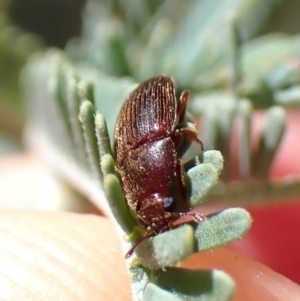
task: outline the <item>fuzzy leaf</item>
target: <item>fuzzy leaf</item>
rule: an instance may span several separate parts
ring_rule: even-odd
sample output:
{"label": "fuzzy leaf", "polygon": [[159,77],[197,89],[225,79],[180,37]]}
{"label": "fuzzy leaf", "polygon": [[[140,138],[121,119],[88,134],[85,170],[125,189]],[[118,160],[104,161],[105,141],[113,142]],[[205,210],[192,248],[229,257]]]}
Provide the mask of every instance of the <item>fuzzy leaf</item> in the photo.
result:
{"label": "fuzzy leaf", "polygon": [[100,158],[96,139],[95,130],[95,125],[94,118],[95,110],[93,105],[90,101],[86,100],[81,104],[80,109],[79,118],[82,123],[85,143],[85,146],[90,164],[90,168],[94,175],[100,179],[102,178],[102,174],[100,164]]}
{"label": "fuzzy leaf", "polygon": [[208,216],[205,222],[198,224],[193,228],[188,224],[146,240],[141,243],[136,249],[136,252],[139,262],[144,266],[151,269],[158,269],[174,265],[186,258],[194,252],[197,251],[202,251],[215,248],[226,244],[242,237],[249,229],[251,225],[251,218],[249,214],[246,210],[238,208],[231,208]]}
{"label": "fuzzy leaf", "polygon": [[[115,174],[115,166],[113,157],[108,153],[106,154],[104,154],[101,158],[101,168],[103,175],[114,174]],[[118,188],[121,189],[121,188],[122,187]]]}
{"label": "fuzzy leaf", "polygon": [[222,155],[220,151],[211,150],[209,151],[205,151],[203,154],[203,163],[209,163],[213,165],[219,175],[222,171],[224,166],[224,160]]}
{"label": "fuzzy leaf", "polygon": [[104,178],[103,183],[103,187],[111,210],[115,218],[120,226],[126,234],[130,235],[134,231],[134,227],[137,225],[129,210],[129,208],[124,198],[121,188],[119,180],[116,175],[112,174],[107,174]]}
{"label": "fuzzy leaf", "polygon": [[69,114],[69,118],[72,135],[74,143],[75,151],[78,161],[84,164],[88,161],[86,159],[85,144],[83,134],[83,130],[82,125],[78,117],[80,105],[82,100],[79,95],[77,87],[79,79],[78,75],[75,72],[71,67],[67,75],[66,84],[66,88],[65,99],[67,107]]}
{"label": "fuzzy leaf", "polygon": [[110,140],[106,123],[104,116],[98,112],[96,112],[95,119],[95,129],[97,138],[99,153],[101,159],[105,154],[112,154]]}
{"label": "fuzzy leaf", "polygon": [[136,249],[136,253],[139,261],[142,265],[151,269],[157,269],[169,266],[176,264],[189,256],[193,253],[194,249],[194,233],[193,228],[189,225],[185,225],[164,233],[157,236],[153,238],[148,239],[141,243]]}
{"label": "fuzzy leaf", "polygon": [[207,216],[207,220],[201,224],[198,224],[195,228],[195,235],[197,242],[197,251],[203,251],[215,248],[226,244],[242,237],[250,228],[252,222],[251,218],[249,214],[246,210],[238,208],[232,208],[217,213],[212,215]]}
{"label": "fuzzy leaf", "polygon": [[213,300],[223,301],[230,300],[235,292],[235,285],[231,277],[222,271],[214,270],[207,271],[205,270],[191,270],[176,268],[168,268],[164,270],[152,271],[150,277],[151,282],[147,284],[144,292],[143,301],[165,300],[188,301],[188,300],[195,301],[215,301]]}
{"label": "fuzzy leaf", "polygon": [[87,100],[89,100],[93,106],[95,102],[94,99],[94,85],[92,81],[88,80],[81,80],[77,85],[77,92],[82,101]]}
{"label": "fuzzy leaf", "polygon": [[275,91],[274,98],[275,100],[278,104],[286,106],[297,106],[295,105],[299,106],[300,104],[300,86],[298,85],[296,85],[284,90],[280,90],[276,92]]}
{"label": "fuzzy leaf", "polygon": [[211,163],[202,163],[187,171],[190,182],[191,189],[190,204],[191,207],[195,207],[204,200],[204,199],[214,188],[217,183],[218,179],[218,172],[215,168]]}

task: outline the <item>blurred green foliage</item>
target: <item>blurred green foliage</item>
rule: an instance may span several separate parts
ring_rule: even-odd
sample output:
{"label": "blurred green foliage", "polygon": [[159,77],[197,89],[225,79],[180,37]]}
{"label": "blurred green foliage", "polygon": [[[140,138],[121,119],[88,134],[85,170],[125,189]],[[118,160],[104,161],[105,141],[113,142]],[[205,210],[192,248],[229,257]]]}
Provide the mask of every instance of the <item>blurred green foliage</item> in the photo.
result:
{"label": "blurred green foliage", "polygon": [[0,131],[5,132],[10,136],[16,137],[20,139],[21,135],[21,131],[24,123],[24,109],[22,105],[19,81],[20,72],[28,58],[31,54],[42,48],[42,43],[34,36],[24,32],[15,26],[7,19],[5,15],[0,14]]}

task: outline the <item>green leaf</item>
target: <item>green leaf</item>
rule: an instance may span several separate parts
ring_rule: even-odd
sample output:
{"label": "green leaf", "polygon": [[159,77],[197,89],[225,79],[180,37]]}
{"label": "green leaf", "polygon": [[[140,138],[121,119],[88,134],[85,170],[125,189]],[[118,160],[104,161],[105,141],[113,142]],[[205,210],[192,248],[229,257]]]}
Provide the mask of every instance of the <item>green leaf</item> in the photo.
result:
{"label": "green leaf", "polygon": [[207,216],[205,221],[201,224],[197,224],[192,227],[188,224],[186,224],[173,230],[168,231],[144,241],[137,246],[136,253],[140,264],[150,269],[156,269],[163,268],[174,265],[183,260],[195,252],[209,250],[224,245],[242,237],[249,230],[252,221],[250,215],[246,210],[238,208],[232,208]]}
{"label": "green leaf", "polygon": [[112,154],[110,140],[106,123],[104,116],[98,112],[96,112],[95,119],[95,125],[96,135],[98,144],[99,154],[101,159],[105,154]]}
{"label": "green leaf", "polygon": [[87,164],[85,148],[85,144],[83,136],[83,129],[80,121],[78,117],[80,105],[82,101],[78,93],[77,84],[78,86],[79,77],[71,67],[66,76],[66,85],[65,100],[67,108],[69,115],[70,126],[71,128],[75,151],[78,161],[83,164]]}
{"label": "green leaf", "polygon": [[183,299],[183,296],[180,296],[176,295],[172,292],[165,290],[154,284],[150,282],[145,286],[145,288],[142,299],[144,301],[155,301],[159,300],[170,301],[182,301],[187,299]]}
{"label": "green leaf", "polygon": [[232,91],[236,94],[238,87],[239,83],[240,83],[242,78],[241,59],[241,54],[240,47],[242,43],[241,30],[239,25],[238,22],[236,14],[233,11],[231,15],[228,19],[229,19],[229,36],[231,40],[230,54],[229,61],[230,59],[231,69],[231,83]]}
{"label": "green leaf", "polygon": [[296,85],[284,90],[275,91],[274,97],[275,101],[276,102],[280,105],[289,106],[299,106],[300,104],[300,87],[299,85]]}
{"label": "green leaf", "polygon": [[139,261],[142,265],[151,269],[157,269],[177,264],[177,263],[190,256],[194,251],[194,233],[193,228],[189,225],[185,225],[161,234],[155,237],[146,240],[141,243],[136,249],[136,253]]}
{"label": "green leaf", "polygon": [[[112,158],[111,154],[107,153],[108,154],[104,154],[101,158],[101,168],[103,175],[114,174],[115,174],[115,166],[113,156]],[[121,187],[120,188],[121,190]]]}
{"label": "green leaf", "polygon": [[[71,112],[68,110],[68,106],[66,100],[67,79],[66,78],[68,73],[67,69],[71,67],[64,61],[63,57],[58,55],[55,59],[55,71],[54,75],[51,79],[52,88],[51,91],[53,95],[57,105],[60,115],[61,113],[61,118],[60,122],[64,123],[65,128],[64,129],[68,135],[73,140],[73,135],[71,127],[71,115],[70,117]],[[63,141],[64,144],[67,141]]]}
{"label": "green leaf", "polygon": [[223,301],[230,300],[233,296],[235,292],[235,284],[231,277],[222,271],[214,270],[190,270],[178,268],[168,268],[163,270],[151,271],[150,276],[150,283],[146,285],[145,291],[143,297],[143,301],[165,300],[187,301],[189,300],[194,301],[216,301],[214,300]]}
{"label": "green leaf", "polygon": [[81,103],[80,109],[79,118],[82,124],[85,143],[85,147],[88,157],[90,164],[90,169],[97,178],[102,179],[102,173],[100,163],[100,159],[98,147],[95,132],[95,123],[94,118],[95,110],[93,105],[90,101],[86,100]]}
{"label": "green leaf", "polygon": [[114,217],[117,221],[119,225],[123,230],[126,234],[131,235],[137,225],[129,210],[129,208],[124,198],[121,188],[119,180],[116,175],[112,174],[108,174],[104,176],[103,186],[109,205]]}
{"label": "green leaf", "polygon": [[188,170],[187,174],[189,178],[190,182],[190,189],[191,193],[190,200],[190,206],[195,207],[204,200],[204,199],[214,188],[218,181],[218,172],[214,166],[210,163],[202,163],[189,170]]}
{"label": "green leaf", "polygon": [[226,244],[242,237],[250,228],[252,222],[251,218],[249,214],[246,210],[239,208],[231,208],[208,216],[206,221],[202,223],[195,226],[195,235],[197,242],[197,251],[203,251],[215,248]]}
{"label": "green leaf", "polygon": [[94,95],[94,85],[92,81],[88,80],[82,80],[78,82],[77,87],[77,92],[82,101],[87,100],[89,100],[93,106],[95,104]]}
{"label": "green leaf", "polygon": [[205,151],[203,154],[203,163],[209,163],[213,165],[213,166],[216,170],[219,176],[223,170],[224,164],[224,160],[222,155],[220,151],[212,150],[209,151]]}
{"label": "green leaf", "polygon": [[[230,52],[231,42],[229,31],[230,26],[229,22],[228,13],[234,11],[236,16],[236,21],[239,25],[240,38],[243,42],[254,37],[261,29],[269,15],[281,0],[268,0],[266,1],[250,0],[241,1],[237,0],[218,1],[207,0],[205,1],[192,1],[188,3],[186,9],[177,22],[171,42],[165,46],[166,52],[169,55],[175,56],[177,60],[173,67],[172,73],[181,86],[186,86],[190,84],[215,64],[220,64],[228,62],[228,57]],[[196,40],[191,37],[197,37]]]}

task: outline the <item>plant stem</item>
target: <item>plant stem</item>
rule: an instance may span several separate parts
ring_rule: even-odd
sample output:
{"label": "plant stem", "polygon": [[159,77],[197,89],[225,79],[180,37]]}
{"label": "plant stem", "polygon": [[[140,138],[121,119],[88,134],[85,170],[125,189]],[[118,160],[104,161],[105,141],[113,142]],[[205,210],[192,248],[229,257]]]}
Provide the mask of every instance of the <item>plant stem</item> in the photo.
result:
{"label": "plant stem", "polygon": [[290,179],[288,180],[283,180],[280,182],[256,182],[228,184],[219,184],[216,188],[215,193],[212,194],[208,199],[209,204],[228,205],[232,206],[237,205],[241,206],[250,205],[263,205],[275,203],[282,203],[288,200],[299,200],[300,190],[300,179]]}

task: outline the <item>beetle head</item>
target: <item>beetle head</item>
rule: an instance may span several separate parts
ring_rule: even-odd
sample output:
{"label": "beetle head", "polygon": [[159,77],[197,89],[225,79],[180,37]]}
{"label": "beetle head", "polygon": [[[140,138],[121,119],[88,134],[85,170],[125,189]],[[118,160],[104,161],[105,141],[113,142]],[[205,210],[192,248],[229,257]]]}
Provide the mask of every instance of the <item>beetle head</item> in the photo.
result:
{"label": "beetle head", "polygon": [[155,233],[159,233],[163,232],[172,227],[173,217],[173,213],[166,210],[170,210],[175,200],[171,197],[162,196],[158,194],[154,194],[147,198],[142,201],[141,206],[138,211],[140,219],[143,223],[151,228]]}

